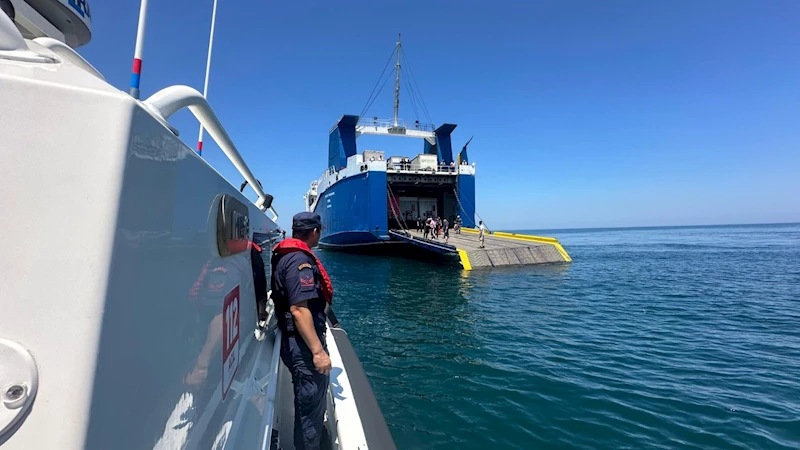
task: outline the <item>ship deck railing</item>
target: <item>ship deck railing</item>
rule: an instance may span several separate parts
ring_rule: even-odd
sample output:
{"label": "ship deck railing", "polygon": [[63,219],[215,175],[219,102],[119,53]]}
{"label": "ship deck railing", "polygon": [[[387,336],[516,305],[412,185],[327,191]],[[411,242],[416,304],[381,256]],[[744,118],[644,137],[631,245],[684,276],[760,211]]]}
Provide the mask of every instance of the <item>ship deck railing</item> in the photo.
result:
{"label": "ship deck railing", "polygon": [[357,127],[390,128],[401,128],[411,130],[416,130],[430,132],[434,132],[436,127],[432,124],[421,123],[418,121],[408,122],[399,118],[396,124],[393,119],[362,119],[357,122]]}
{"label": "ship deck railing", "polygon": [[459,166],[442,166],[435,168],[426,168],[412,169],[409,163],[401,167],[393,166],[387,166],[387,173],[416,174],[425,174],[448,175],[455,175],[459,174]]}

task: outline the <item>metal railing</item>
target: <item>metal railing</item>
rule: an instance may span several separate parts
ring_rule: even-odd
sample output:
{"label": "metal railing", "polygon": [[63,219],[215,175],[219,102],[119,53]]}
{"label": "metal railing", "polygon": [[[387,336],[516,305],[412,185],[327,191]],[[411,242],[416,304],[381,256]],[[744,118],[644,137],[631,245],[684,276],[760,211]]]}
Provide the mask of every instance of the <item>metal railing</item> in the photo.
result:
{"label": "metal railing", "polygon": [[335,166],[329,166],[317,180],[312,182],[312,187],[319,188],[325,180],[331,177],[336,175],[338,171]]}
{"label": "metal railing", "polygon": [[178,85],[165,88],[155,93],[142,103],[158,120],[171,129],[167,121],[170,116],[187,107],[208,132],[231,162],[245,179],[258,196],[255,206],[264,211],[269,210],[273,215],[272,221],[277,221],[278,214],[272,207],[272,196],[264,192],[261,186],[252,173],[206,100],[196,89],[183,85]]}
{"label": "metal railing", "polygon": [[[393,119],[372,119],[362,118],[357,122],[357,127],[367,127],[390,128],[396,127]],[[435,126],[431,124],[421,123],[417,121],[413,122],[408,122],[404,120],[398,120],[397,127],[404,128],[410,130],[416,130],[432,132],[435,131]]]}
{"label": "metal railing", "polygon": [[387,165],[387,173],[423,174],[459,174],[458,166],[439,166],[435,168],[412,168],[410,163],[395,163],[393,166]]}

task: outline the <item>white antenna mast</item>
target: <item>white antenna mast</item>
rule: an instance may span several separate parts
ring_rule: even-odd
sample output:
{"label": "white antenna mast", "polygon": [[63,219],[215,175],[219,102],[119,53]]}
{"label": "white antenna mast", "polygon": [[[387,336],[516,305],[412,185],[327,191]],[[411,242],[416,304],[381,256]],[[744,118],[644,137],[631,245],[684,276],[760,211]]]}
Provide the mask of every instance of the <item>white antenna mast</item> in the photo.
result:
{"label": "white antenna mast", "polygon": [[141,0],[140,7],[135,48],[131,82],[130,95],[138,100],[140,95],[140,82],[142,66],[143,48],[147,6],[148,0]]}
{"label": "white antenna mast", "polygon": [[401,56],[401,45],[400,34],[398,34],[398,40],[396,50],[397,55],[396,68],[395,96],[394,99],[394,126],[397,127],[398,125],[399,99],[400,85],[400,74],[401,66],[400,62]]}
{"label": "white antenna mast", "polygon": [[[217,4],[217,0],[213,0],[213,4],[211,25],[208,49],[203,93],[203,97],[207,99],[209,79],[214,35]],[[204,128],[201,123],[199,130],[199,134],[197,148],[198,154],[202,155]]]}

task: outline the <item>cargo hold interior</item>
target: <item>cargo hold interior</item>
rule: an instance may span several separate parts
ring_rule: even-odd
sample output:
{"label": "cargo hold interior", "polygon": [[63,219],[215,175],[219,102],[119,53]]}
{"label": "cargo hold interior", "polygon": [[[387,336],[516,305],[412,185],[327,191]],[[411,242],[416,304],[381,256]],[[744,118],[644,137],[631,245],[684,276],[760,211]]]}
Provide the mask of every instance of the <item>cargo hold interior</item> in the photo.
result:
{"label": "cargo hold interior", "polygon": [[443,175],[387,175],[387,187],[389,194],[388,217],[388,229],[416,229],[417,218],[437,217],[446,218],[452,227],[458,210],[458,203],[454,192],[455,186],[455,177]]}

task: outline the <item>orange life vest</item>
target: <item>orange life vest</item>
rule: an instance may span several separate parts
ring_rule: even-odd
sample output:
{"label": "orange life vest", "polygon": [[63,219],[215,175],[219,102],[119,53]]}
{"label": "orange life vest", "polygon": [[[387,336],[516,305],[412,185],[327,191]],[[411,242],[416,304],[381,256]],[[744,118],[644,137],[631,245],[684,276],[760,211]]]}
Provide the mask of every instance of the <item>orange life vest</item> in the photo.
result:
{"label": "orange life vest", "polygon": [[234,240],[226,242],[227,248],[231,255],[243,252],[250,249],[251,247],[256,249],[260,253],[262,250],[260,246],[251,241],[244,239],[240,240]]}
{"label": "orange life vest", "polygon": [[324,298],[324,299],[328,304],[332,304],[333,294],[333,289],[331,281],[326,271],[320,261],[303,241],[295,238],[286,238],[276,245],[272,250],[273,256],[283,256],[291,252],[300,251],[312,257],[315,261],[321,275],[322,279],[320,283]]}

